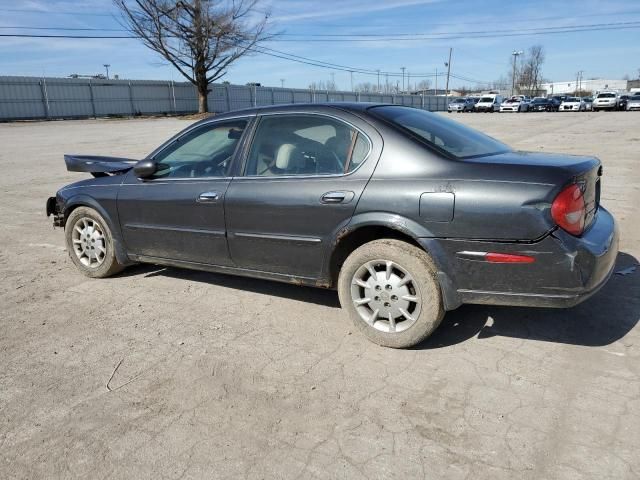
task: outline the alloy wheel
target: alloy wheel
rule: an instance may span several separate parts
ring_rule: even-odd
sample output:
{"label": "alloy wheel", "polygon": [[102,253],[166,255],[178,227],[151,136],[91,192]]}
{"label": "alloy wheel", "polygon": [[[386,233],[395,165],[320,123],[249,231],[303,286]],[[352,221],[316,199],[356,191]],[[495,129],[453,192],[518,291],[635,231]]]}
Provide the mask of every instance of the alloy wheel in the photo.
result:
{"label": "alloy wheel", "polygon": [[104,262],[107,251],[106,248],[106,239],[103,227],[95,220],[89,217],[82,217],[73,225],[72,240],[74,253],[80,262],[84,265],[90,268],[97,268]]}
{"label": "alloy wheel", "polygon": [[381,332],[394,333],[401,332],[411,327],[416,321],[420,314],[421,300],[417,283],[407,270],[395,262],[381,259],[367,262],[355,271],[351,284],[351,297],[356,310],[363,321]]}

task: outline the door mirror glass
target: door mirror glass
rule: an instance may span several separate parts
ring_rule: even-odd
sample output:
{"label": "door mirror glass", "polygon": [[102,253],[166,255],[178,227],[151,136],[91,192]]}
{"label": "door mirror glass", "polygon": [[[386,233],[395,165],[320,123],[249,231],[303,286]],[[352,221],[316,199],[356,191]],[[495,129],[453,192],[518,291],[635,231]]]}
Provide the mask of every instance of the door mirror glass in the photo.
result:
{"label": "door mirror glass", "polygon": [[156,162],[152,160],[141,160],[135,164],[133,169],[135,174],[138,178],[148,178],[154,175],[158,171],[158,166]]}

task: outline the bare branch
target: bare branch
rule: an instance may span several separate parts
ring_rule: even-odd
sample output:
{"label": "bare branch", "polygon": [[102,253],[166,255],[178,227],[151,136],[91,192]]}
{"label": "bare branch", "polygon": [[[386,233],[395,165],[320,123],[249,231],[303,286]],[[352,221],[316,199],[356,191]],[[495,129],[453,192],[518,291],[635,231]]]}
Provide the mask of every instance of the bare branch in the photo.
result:
{"label": "bare branch", "polygon": [[258,6],[261,0],[112,0],[121,13],[123,24],[131,33],[140,38],[144,45],[160,54],[186,78],[197,86],[201,111],[206,111],[206,98],[209,84],[225,75],[230,65],[242,57],[255,52],[254,47],[273,37],[269,33],[269,13],[258,15]]}

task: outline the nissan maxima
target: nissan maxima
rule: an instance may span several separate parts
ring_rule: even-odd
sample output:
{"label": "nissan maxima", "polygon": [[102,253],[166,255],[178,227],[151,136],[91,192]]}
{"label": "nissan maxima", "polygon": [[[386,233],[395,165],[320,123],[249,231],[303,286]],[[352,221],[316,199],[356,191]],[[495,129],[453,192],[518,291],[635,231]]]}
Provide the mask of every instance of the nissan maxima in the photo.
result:
{"label": "nissan maxima", "polygon": [[446,313],[466,303],[544,307],[571,307],[591,296],[608,281],[617,255],[618,233],[613,216],[600,204],[602,165],[595,157],[522,152],[438,114],[402,106],[354,103],[274,106],[227,113],[192,124],[141,160],[97,156],[65,155],[67,170],[91,173],[93,177],[63,187],[47,201],[46,210],[57,227],[63,227],[69,256],[81,274],[97,278],[108,277],[137,262],[241,275],[338,290],[341,305],[364,336],[381,345],[399,348],[414,346],[433,333]]}

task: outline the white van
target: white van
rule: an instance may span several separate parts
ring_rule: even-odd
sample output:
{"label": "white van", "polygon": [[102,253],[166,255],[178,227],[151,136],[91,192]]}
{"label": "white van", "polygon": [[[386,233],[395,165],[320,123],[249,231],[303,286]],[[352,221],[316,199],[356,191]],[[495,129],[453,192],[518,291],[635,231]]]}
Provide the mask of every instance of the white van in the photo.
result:
{"label": "white van", "polygon": [[505,98],[501,95],[497,94],[487,94],[482,96],[473,109],[477,112],[490,112],[492,113],[500,110],[500,106]]}

